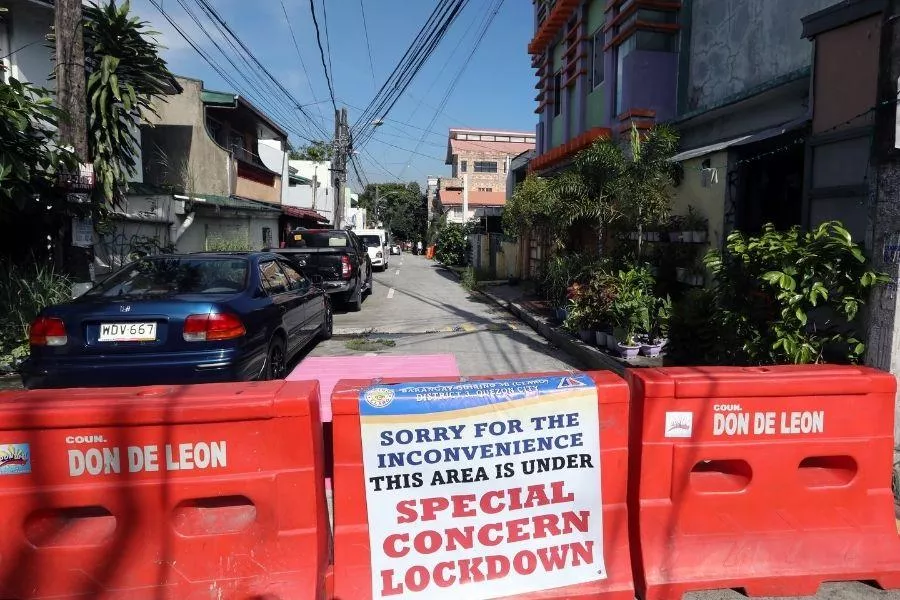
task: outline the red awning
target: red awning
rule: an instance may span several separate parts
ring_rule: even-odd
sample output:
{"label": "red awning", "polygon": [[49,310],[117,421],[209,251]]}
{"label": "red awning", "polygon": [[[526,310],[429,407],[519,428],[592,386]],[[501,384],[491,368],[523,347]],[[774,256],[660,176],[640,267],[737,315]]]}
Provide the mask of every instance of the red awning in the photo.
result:
{"label": "red awning", "polygon": [[324,223],[327,223],[329,219],[317,212],[311,209],[302,208],[287,206],[282,206],[282,213],[288,216],[300,219],[309,219]]}

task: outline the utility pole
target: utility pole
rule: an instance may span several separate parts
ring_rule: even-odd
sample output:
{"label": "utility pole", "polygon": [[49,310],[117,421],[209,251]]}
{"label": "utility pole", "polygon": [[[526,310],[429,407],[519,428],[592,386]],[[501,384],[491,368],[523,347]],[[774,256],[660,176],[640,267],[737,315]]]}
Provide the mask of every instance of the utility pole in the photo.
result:
{"label": "utility pole", "polygon": [[335,200],[334,223],[335,228],[342,228],[347,174],[346,170],[350,149],[350,142],[346,107],[335,111],[335,129],[334,150],[332,164],[332,175],[335,188]]}
{"label": "utility pole", "polygon": [[75,152],[83,163],[89,163],[86,115],[86,92],[82,10],[82,0],[56,0],[54,29],[56,44],[56,65],[55,69],[58,107],[68,115],[68,119],[61,119],[59,125],[59,136],[61,145],[73,146]]}

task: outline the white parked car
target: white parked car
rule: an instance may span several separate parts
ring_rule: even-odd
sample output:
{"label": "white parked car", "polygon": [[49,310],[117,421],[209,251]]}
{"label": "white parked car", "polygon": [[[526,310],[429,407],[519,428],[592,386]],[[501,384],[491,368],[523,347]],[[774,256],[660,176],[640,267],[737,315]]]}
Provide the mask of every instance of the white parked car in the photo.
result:
{"label": "white parked car", "polygon": [[394,244],[390,246],[390,254],[393,255],[401,255],[402,251],[400,245]]}
{"label": "white parked car", "polygon": [[388,268],[390,252],[387,243],[387,234],[385,230],[381,229],[362,229],[353,231],[366,247],[373,268],[382,271]]}

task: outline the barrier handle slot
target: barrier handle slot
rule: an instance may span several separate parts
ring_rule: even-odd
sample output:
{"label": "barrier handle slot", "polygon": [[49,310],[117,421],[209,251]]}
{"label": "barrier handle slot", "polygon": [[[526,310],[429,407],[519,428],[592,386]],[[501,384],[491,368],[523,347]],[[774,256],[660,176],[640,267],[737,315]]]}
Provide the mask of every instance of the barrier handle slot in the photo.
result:
{"label": "barrier handle slot", "polygon": [[690,488],[697,493],[734,493],[743,491],[749,484],[752,479],[752,469],[747,461],[736,459],[730,460],[702,460],[696,463],[689,474],[690,482]]}
{"label": "barrier handle slot", "polygon": [[175,508],[173,518],[173,526],[178,533],[185,536],[201,536],[228,533],[233,533],[247,529],[256,521],[257,513],[257,508],[249,498],[239,495],[230,496],[199,498],[183,501]]}
{"label": "barrier handle slot", "polygon": [[26,518],[24,526],[25,537],[35,548],[50,547],[73,547],[98,546],[102,545],[112,538],[117,528],[117,519],[110,511],[101,506],[81,506],[77,507],[46,508],[37,510]]}

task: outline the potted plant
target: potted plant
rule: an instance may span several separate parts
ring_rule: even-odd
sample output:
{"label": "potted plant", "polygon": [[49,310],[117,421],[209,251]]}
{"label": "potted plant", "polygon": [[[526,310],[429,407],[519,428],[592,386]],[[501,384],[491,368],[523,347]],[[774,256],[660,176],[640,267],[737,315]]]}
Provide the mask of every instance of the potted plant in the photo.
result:
{"label": "potted plant", "polygon": [[708,219],[695,210],[693,206],[688,206],[688,214],[684,220],[684,228],[686,235],[689,239],[684,240],[695,243],[706,243],[708,236]]}
{"label": "potted plant", "polygon": [[638,333],[645,332],[649,329],[649,314],[648,297],[643,288],[636,285],[624,285],[617,291],[619,292],[610,309],[611,316],[615,327],[614,331],[616,335],[616,349],[623,358],[633,358],[637,356],[640,349],[640,345],[637,340]]}
{"label": "potted plant", "polygon": [[650,314],[650,330],[647,342],[641,345],[640,354],[645,356],[654,357],[658,356],[667,342],[669,326],[669,320],[671,315],[672,305],[671,300],[668,296],[664,298],[652,298]]}

